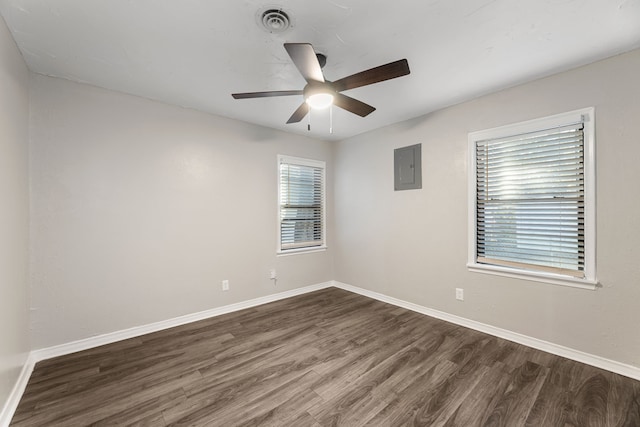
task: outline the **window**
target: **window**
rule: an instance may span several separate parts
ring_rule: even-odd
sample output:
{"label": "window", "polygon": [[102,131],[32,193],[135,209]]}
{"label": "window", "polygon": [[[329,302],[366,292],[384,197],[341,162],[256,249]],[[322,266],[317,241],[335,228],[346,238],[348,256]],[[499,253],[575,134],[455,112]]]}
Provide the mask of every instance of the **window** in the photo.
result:
{"label": "window", "polygon": [[279,170],[278,196],[279,204],[279,234],[278,253],[289,253],[321,249],[326,248],[325,239],[325,162],[284,156],[278,156]]}
{"label": "window", "polygon": [[546,118],[469,134],[469,146],[471,170],[469,184],[470,191],[469,206],[469,266],[471,270],[588,288],[595,288],[595,226],[594,110],[590,108]]}

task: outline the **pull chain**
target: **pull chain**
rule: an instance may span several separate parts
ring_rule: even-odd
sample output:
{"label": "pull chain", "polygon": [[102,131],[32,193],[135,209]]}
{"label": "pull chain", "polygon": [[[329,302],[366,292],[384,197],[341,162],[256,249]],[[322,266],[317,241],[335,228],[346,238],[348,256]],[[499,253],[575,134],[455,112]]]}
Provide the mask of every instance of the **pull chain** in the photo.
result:
{"label": "pull chain", "polygon": [[333,134],[333,113],[332,115],[333,109],[333,105],[331,105],[330,108],[330,134]]}
{"label": "pull chain", "polygon": [[[329,125],[329,130],[330,134],[333,134],[333,106],[332,104],[329,108],[329,117],[330,121]],[[307,130],[310,132],[311,130],[311,121],[312,109],[309,109],[308,116]]]}

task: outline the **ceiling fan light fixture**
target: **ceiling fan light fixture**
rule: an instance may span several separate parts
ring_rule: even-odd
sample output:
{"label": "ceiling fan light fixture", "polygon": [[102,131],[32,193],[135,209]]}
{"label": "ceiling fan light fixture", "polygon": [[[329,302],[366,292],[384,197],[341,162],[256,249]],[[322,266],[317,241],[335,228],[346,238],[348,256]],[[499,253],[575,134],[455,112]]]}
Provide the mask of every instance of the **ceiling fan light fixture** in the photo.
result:
{"label": "ceiling fan light fixture", "polygon": [[308,84],[304,90],[304,97],[305,101],[311,108],[316,109],[323,109],[328,107],[333,104],[335,92],[331,87],[323,84]]}
{"label": "ceiling fan light fixture", "polygon": [[328,107],[333,104],[334,97],[331,93],[325,92],[316,93],[311,95],[306,98],[306,102],[311,108],[316,109],[323,109]]}

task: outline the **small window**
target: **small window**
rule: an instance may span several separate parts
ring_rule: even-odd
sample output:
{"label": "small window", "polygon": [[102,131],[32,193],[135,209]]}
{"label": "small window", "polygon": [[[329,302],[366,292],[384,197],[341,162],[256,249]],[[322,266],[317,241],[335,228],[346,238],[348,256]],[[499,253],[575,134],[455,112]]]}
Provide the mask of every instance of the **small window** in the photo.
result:
{"label": "small window", "polygon": [[585,109],[578,111],[489,130],[469,134],[471,161],[469,213],[470,218],[469,267],[473,270],[590,288],[595,288],[595,235],[594,128],[594,109]]}
{"label": "small window", "polygon": [[325,237],[325,162],[285,156],[278,156],[279,174],[278,198],[279,202],[279,232],[278,253],[292,253],[326,248]]}

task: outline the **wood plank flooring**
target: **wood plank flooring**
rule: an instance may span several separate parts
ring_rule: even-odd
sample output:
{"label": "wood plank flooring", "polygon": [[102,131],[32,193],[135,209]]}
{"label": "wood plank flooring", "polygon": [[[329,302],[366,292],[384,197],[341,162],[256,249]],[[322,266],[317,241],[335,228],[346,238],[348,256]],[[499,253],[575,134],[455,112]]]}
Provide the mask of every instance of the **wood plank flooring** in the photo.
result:
{"label": "wood plank flooring", "polygon": [[609,426],[640,427],[640,382],[338,289],[331,288],[38,363],[12,421],[12,426],[109,426],[113,425],[182,426],[458,426]]}

